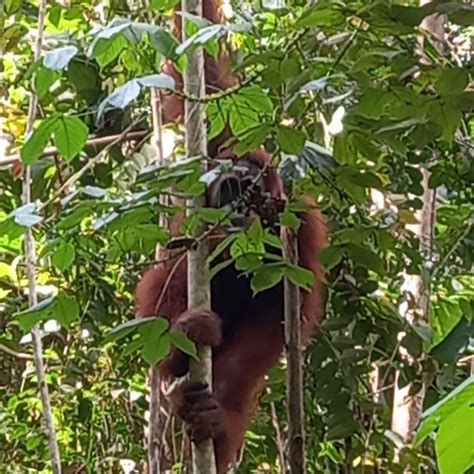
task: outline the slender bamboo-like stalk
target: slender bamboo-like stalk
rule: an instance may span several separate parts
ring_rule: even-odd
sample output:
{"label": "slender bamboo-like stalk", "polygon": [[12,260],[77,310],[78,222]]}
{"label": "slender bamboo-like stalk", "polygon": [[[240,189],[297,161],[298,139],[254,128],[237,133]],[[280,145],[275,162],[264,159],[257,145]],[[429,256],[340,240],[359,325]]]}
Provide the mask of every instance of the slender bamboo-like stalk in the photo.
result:
{"label": "slender bamboo-like stalk", "polygon": [[[288,366],[287,373],[288,448],[288,461],[291,474],[305,474],[305,440],[304,425],[303,392],[302,349],[301,343],[300,314],[300,293],[298,288],[285,277],[284,288],[285,314],[285,340]],[[288,228],[282,228],[283,255],[287,263],[298,264],[298,258],[297,237],[295,232]]]}
{"label": "slender bamboo-like stalk", "polygon": [[[188,252],[188,306],[210,309],[210,290],[208,260],[208,247],[206,241],[199,241],[196,247]],[[185,100],[185,124],[186,136],[185,140],[187,157],[207,155],[205,112],[202,102]],[[205,96],[204,48],[198,47],[189,56],[188,64],[184,74],[184,91],[186,96],[200,98]],[[208,440],[198,445],[192,444],[193,470],[194,474],[212,474],[216,472],[214,448],[212,440]],[[191,380],[207,382],[212,390],[212,353],[210,347],[198,347],[199,362],[191,361],[190,374]],[[202,17],[202,0],[182,0],[182,12],[184,17],[188,13]],[[205,204],[204,197],[198,197],[191,200],[190,205],[190,213],[201,207]],[[182,39],[186,40],[185,25],[186,21],[183,21]]]}
{"label": "slender bamboo-like stalk", "polygon": [[[161,472],[160,467],[160,413],[161,407],[160,384],[160,378],[158,366],[156,365],[150,368],[149,375],[149,393],[150,401],[149,410],[150,414],[148,426],[148,474],[158,474]],[[156,160],[158,165],[163,164],[162,127],[162,114],[160,96],[158,89],[151,89],[151,105],[153,129],[153,143],[156,154]],[[160,228],[167,225],[166,218],[163,214],[160,214],[159,222]],[[158,261],[160,254],[160,247],[158,243],[155,254]],[[160,196],[160,201],[162,204],[165,196]]]}
{"label": "slender bamboo-like stalk", "polygon": [[[38,326],[36,324],[32,330],[32,339],[33,345],[35,366],[43,410],[45,430],[48,441],[51,459],[53,474],[61,474],[61,464],[58,444],[53,419],[51,403],[49,392],[45,377],[45,370],[41,334]],[[30,228],[25,235],[25,254],[29,293],[29,305],[33,306],[37,304],[36,280],[36,258],[35,243],[32,231]],[[41,56],[47,0],[41,0],[39,5],[38,18],[37,35],[34,54],[34,62],[38,61]],[[31,167],[27,166],[24,171],[22,200],[24,205],[29,204],[31,200]],[[38,101],[37,95],[32,92],[29,106],[27,122],[27,134],[31,133],[33,129]]]}

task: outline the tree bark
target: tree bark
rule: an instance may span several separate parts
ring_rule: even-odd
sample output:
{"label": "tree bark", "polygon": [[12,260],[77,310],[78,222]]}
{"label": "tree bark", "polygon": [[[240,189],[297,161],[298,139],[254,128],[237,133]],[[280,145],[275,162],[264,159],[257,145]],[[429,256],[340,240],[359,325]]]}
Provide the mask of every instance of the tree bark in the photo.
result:
{"label": "tree bark", "polygon": [[[161,405],[160,382],[160,376],[158,366],[156,365],[150,368],[149,375],[149,391],[150,401],[149,406],[148,441],[148,474],[160,474],[161,470],[160,465],[161,446],[160,437],[160,415]],[[153,129],[153,144],[156,155],[156,161],[158,165],[163,165],[162,126],[162,114],[159,90],[153,88],[151,91],[151,106]],[[166,216],[160,212],[159,223],[159,227],[167,227],[167,222]],[[154,258],[158,261],[160,253],[160,245],[157,244]],[[160,204],[164,204],[166,200],[165,196],[160,196]]]}
{"label": "tree bark", "polygon": [[[287,400],[288,422],[288,455],[290,474],[305,474],[305,443],[303,397],[303,382],[300,316],[300,290],[285,277],[284,288],[285,316],[285,341],[287,357]],[[283,256],[288,263],[298,265],[298,253],[296,232],[288,228],[282,228]]]}
{"label": "tree bark", "polygon": [[[426,389],[426,384],[421,380],[421,388],[413,395],[413,382],[402,388],[398,387],[400,372],[396,372],[392,418],[392,431],[398,434],[405,444],[411,442],[416,429],[420,422],[422,413]],[[422,174],[423,199],[423,207],[415,214],[419,224],[405,226],[420,240],[420,248],[425,262],[429,262],[433,241],[433,233],[436,216],[436,195],[434,190],[430,189],[428,185],[430,173],[426,167],[420,165],[419,169]],[[400,314],[411,324],[429,325],[430,297],[430,288],[425,286],[421,275],[413,275],[405,274],[403,286],[404,300],[400,308]],[[444,16],[436,14],[423,19],[421,27],[427,33],[419,35],[420,55],[420,62],[425,63],[429,62],[423,47],[426,35],[431,39],[441,54],[443,53],[444,35]],[[400,351],[407,364],[415,362],[405,348],[401,347]],[[429,0],[420,0],[420,6],[431,2]]]}
{"label": "tree bark", "polygon": [[[200,241],[196,247],[188,252],[188,307],[210,309],[210,286],[208,260],[208,247],[206,242]],[[192,101],[186,100],[185,105],[186,153],[188,157],[199,156],[206,156],[207,152],[205,116],[204,107],[200,101]],[[189,56],[188,64],[184,74],[184,91],[187,97],[203,98],[205,94],[204,54],[202,47],[197,47]],[[216,470],[214,447],[212,440],[208,440],[198,445],[192,444],[193,470],[194,474],[214,474]],[[212,391],[212,353],[210,347],[198,347],[198,353],[199,363],[191,360],[190,373],[190,380],[206,382]],[[202,17],[202,0],[182,0],[182,14],[190,13]],[[203,195],[190,200],[190,213],[206,205]],[[183,42],[186,38],[185,27],[186,21],[182,21],[182,34]]]}

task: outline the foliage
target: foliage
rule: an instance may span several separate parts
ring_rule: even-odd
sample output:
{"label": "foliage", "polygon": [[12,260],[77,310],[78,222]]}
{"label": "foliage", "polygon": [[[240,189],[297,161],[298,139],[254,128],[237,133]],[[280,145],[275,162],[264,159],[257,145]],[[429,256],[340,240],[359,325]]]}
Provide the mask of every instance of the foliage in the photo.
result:
{"label": "foliage", "polygon": [[[244,85],[230,95],[215,95],[206,102],[211,137],[220,133],[227,122],[239,140],[237,150],[241,153],[263,145],[273,154],[285,179],[292,182],[295,196],[306,193],[316,197],[331,226],[332,242],[321,258],[329,274],[325,322],[307,352],[305,398],[309,472],[336,472],[344,467],[359,472],[401,472],[403,466],[461,473],[473,463],[474,446],[469,445],[468,420],[472,418],[472,380],[467,381],[466,355],[472,354],[474,279],[472,275],[474,199],[472,63],[464,46],[472,33],[474,10],[468,4],[448,2],[418,8],[410,2],[361,1],[275,2],[263,2],[250,18],[235,1],[236,15],[229,27],[215,27],[192,20],[189,30],[196,34],[183,46],[170,35],[166,21],[176,0],[152,0],[147,10],[138,2],[82,0],[65,7],[63,2],[48,2],[45,53],[41,61],[32,64],[32,41],[38,14],[36,1],[7,0],[1,41],[4,80],[0,87],[3,132],[12,138],[11,153],[19,152],[24,163],[32,165],[34,204],[21,208],[20,183],[4,170],[0,174],[0,350],[5,347],[0,366],[0,471],[48,472],[49,460],[41,423],[41,410],[31,361],[9,354],[29,352],[31,325],[41,321],[56,426],[64,466],[72,470],[119,472],[127,459],[143,470],[145,417],[147,408],[145,375],[148,365],[165,356],[173,343],[192,355],[195,349],[182,335],[170,333],[161,317],[138,323],[134,318],[133,290],[140,272],[152,263],[155,245],[169,243],[169,232],[156,225],[160,212],[172,217],[181,207],[160,205],[158,197],[172,188],[181,195],[198,195],[206,187],[195,156],[156,167],[150,145],[139,141],[90,146],[86,139],[150,128],[149,87],[174,89],[174,81],[158,72],[164,59],[184,68],[188,49],[202,43],[210,55],[218,52],[218,38],[228,36],[239,51],[237,59]],[[271,372],[256,422],[247,435],[247,451],[240,472],[279,472],[275,424],[285,433],[285,387],[283,366]],[[302,288],[311,284],[311,275],[278,259],[271,250],[280,245],[257,223],[245,233],[236,233],[225,243],[239,268],[252,275],[255,292],[275,284],[286,275]],[[403,450],[399,463],[394,461],[394,438],[389,431],[394,374],[400,368],[402,385],[423,377],[429,381],[425,416],[416,445]],[[431,327],[408,326],[398,315],[403,271],[421,275],[431,289]],[[446,14],[457,39],[444,59],[428,44],[429,64],[420,64],[415,50],[420,21],[435,9]],[[424,256],[417,239],[404,226],[415,222],[415,211],[422,206],[421,165],[431,171],[430,186],[439,196],[433,253]],[[27,228],[33,229],[38,249],[37,279],[41,304],[28,310],[22,238]],[[204,208],[185,227],[190,239],[201,221],[213,226],[230,221],[227,212]],[[31,137],[24,136],[30,90],[39,95],[39,117]],[[291,201],[279,218],[284,225],[299,226],[296,204]],[[416,363],[404,365],[398,353],[400,332]],[[376,366],[379,376],[378,393],[371,389],[370,376]],[[50,143],[57,147],[58,157],[43,154]]]}

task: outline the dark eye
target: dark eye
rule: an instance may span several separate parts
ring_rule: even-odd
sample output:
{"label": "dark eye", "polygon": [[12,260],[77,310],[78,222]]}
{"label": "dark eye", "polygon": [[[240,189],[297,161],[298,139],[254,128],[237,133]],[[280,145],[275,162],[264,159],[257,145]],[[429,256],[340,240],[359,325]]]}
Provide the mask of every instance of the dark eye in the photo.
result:
{"label": "dark eye", "polygon": [[220,187],[219,194],[219,207],[221,207],[231,203],[236,200],[241,196],[242,189],[241,184],[237,178],[233,177],[229,177],[222,182]]}

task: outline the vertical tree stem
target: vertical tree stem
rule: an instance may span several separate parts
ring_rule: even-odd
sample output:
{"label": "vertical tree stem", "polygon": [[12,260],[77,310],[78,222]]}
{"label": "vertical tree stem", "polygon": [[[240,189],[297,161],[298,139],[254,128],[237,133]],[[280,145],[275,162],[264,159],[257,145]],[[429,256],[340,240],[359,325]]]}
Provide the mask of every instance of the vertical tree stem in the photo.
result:
{"label": "vertical tree stem", "polygon": [[[210,290],[208,260],[208,248],[206,242],[199,242],[196,248],[188,251],[188,306],[210,309]],[[193,102],[185,100],[186,153],[188,157],[197,156],[206,156],[207,152],[206,136],[205,113],[203,105],[198,101]],[[184,91],[187,96],[204,97],[205,91],[204,56],[202,47],[198,47],[190,54],[188,64],[184,74]],[[192,444],[193,470],[194,474],[212,474],[216,472],[216,468],[213,441],[209,440],[198,445]],[[212,353],[210,347],[198,347],[199,364],[191,360],[190,375],[191,380],[207,382],[212,390]],[[182,0],[182,10],[183,16],[187,13],[202,16],[202,0]],[[190,205],[190,212],[201,207],[205,204],[204,197],[198,197],[191,200]],[[184,42],[186,38],[185,26],[186,21],[183,17],[182,26],[182,37]]]}
{"label": "vertical tree stem", "polygon": [[[45,427],[45,431],[48,441],[52,465],[52,470],[54,474],[61,474],[61,464],[58,444],[53,419],[52,410],[49,392],[45,377],[45,372],[41,334],[38,325],[35,325],[32,330],[32,338],[34,354],[35,367],[42,404]],[[36,278],[35,272],[36,258],[35,243],[32,231],[29,228],[25,235],[25,254],[29,293],[29,306],[37,305]],[[39,5],[37,33],[34,55],[34,62],[38,61],[41,57],[47,1],[41,0]],[[27,135],[32,133],[36,114],[38,99],[36,94],[32,91],[29,106],[26,131]],[[31,203],[31,166],[26,166],[24,171],[22,200],[24,205]]]}
{"label": "vertical tree stem", "polygon": [[[305,474],[305,444],[303,398],[303,382],[300,313],[300,290],[285,277],[284,288],[285,316],[285,340],[287,355],[287,401],[289,437],[288,442],[288,459],[291,474]],[[287,263],[298,264],[298,258],[297,237],[295,232],[288,228],[282,228],[283,255]]]}
{"label": "vertical tree stem", "polygon": [[[161,472],[160,465],[160,408],[161,410],[160,379],[159,370],[157,365],[150,368],[149,375],[149,393],[150,401],[149,408],[148,437],[148,474],[158,474]],[[151,106],[153,130],[153,145],[155,149],[157,165],[161,165],[164,159],[163,155],[162,138],[162,115],[160,95],[158,90],[154,88],[151,91]],[[164,214],[160,213],[159,222],[160,227],[167,227],[167,220]],[[155,260],[159,260],[160,256],[160,245],[157,244],[155,254]],[[166,196],[160,196],[160,205],[166,200]]]}

